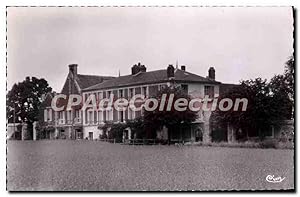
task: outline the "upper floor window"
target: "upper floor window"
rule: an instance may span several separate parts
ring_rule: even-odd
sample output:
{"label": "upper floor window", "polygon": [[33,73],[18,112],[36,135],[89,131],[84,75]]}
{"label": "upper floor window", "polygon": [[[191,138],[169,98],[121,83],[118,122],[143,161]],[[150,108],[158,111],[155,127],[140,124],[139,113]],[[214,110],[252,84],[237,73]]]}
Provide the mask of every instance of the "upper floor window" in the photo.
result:
{"label": "upper floor window", "polygon": [[120,89],[119,92],[119,98],[123,98],[124,94],[123,96],[123,89]]}
{"label": "upper floor window", "polygon": [[208,98],[213,98],[214,96],[214,86],[205,86],[204,89],[204,95],[208,95],[210,97]]}
{"label": "upper floor window", "polygon": [[94,120],[94,115],[93,111],[89,110],[91,111],[88,111],[87,116],[87,120],[88,124],[93,124]]}
{"label": "upper floor window", "polygon": [[148,96],[147,91],[147,86],[143,86],[145,87],[142,87],[142,96],[143,94],[146,98]]}
{"label": "upper floor window", "polygon": [[99,92],[98,97],[99,95],[99,100],[103,99],[103,92],[101,92],[103,91]]}
{"label": "upper floor window", "polygon": [[119,120],[120,122],[124,122],[124,111],[119,111]]}
{"label": "upper floor window", "polygon": [[101,123],[104,121],[103,113],[105,112],[102,111],[98,111],[98,122]]}
{"label": "upper floor window", "polygon": [[98,94],[97,93],[93,93],[93,94],[95,98],[95,100],[98,100]]}
{"label": "upper floor window", "polygon": [[67,119],[68,121],[72,120],[72,111],[67,111]]}
{"label": "upper floor window", "polygon": [[44,112],[44,120],[45,122],[50,121],[52,121],[52,110],[50,109],[45,109]]}
{"label": "upper floor window", "polygon": [[112,95],[111,96],[112,92],[111,91],[107,91],[107,98],[110,98]]}
{"label": "upper floor window", "polygon": [[64,114],[63,116],[64,111],[59,111],[59,119],[64,119]]}
{"label": "upper floor window", "polygon": [[130,88],[129,91],[129,96],[131,99],[134,95],[134,88]]}
{"label": "upper floor window", "polygon": [[75,118],[79,118],[80,116],[80,111],[79,110],[75,110]]}

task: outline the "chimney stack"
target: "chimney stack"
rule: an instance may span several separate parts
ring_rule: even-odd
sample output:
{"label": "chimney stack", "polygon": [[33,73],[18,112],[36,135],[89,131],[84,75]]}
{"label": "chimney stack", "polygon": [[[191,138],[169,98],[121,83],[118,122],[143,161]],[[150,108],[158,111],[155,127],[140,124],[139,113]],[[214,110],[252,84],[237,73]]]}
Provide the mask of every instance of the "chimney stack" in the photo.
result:
{"label": "chimney stack", "polygon": [[132,71],[132,75],[136,74],[138,72],[138,68],[136,64],[134,65],[133,65],[131,69]]}
{"label": "chimney stack", "polygon": [[186,66],[184,65],[182,65],[181,68],[182,71],[186,71]]}
{"label": "chimney stack", "polygon": [[140,72],[146,72],[146,68],[144,64],[143,66],[140,62],[136,65],[136,64],[132,66],[131,71],[132,71],[132,75],[136,74]]}
{"label": "chimney stack", "polygon": [[167,75],[168,79],[173,78],[174,78],[174,68],[172,64],[170,64],[167,69]]}
{"label": "chimney stack", "polygon": [[208,71],[208,78],[215,80],[215,71],[214,67],[210,67]]}
{"label": "chimney stack", "polygon": [[69,67],[69,72],[73,74],[73,76],[76,76],[77,74],[77,69],[78,65],[76,64],[70,64]]}

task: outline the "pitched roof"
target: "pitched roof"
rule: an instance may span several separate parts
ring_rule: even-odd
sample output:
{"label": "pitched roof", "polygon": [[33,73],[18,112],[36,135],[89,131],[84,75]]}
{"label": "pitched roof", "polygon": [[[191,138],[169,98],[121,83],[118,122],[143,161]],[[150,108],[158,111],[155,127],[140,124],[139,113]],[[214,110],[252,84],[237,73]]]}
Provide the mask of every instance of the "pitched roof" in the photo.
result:
{"label": "pitched roof", "polygon": [[[68,74],[68,76],[62,89],[61,93],[66,94],[70,93],[69,92],[69,85],[71,84],[72,87],[71,88],[73,94],[79,94],[79,91],[83,89],[103,82],[104,81],[114,79],[114,77],[108,76],[103,76],[87,75],[77,74],[75,78],[78,85],[77,85],[76,87],[75,83],[69,83],[70,78]],[[80,89],[78,89],[78,86],[79,86]]]}
{"label": "pitched roof", "polygon": [[[166,69],[162,69],[160,70],[145,72],[140,72],[134,75],[128,75],[122,76],[109,80],[105,81],[102,83],[86,88],[82,91],[87,91],[101,89],[112,88],[129,86],[136,85],[155,83],[165,82],[169,81]],[[174,80],[180,82],[206,83],[221,83],[211,79],[200,76],[189,72],[178,69],[176,69],[174,74],[175,76]]]}
{"label": "pitched roof", "polygon": [[86,75],[78,74],[77,76],[77,80],[78,84],[82,90],[83,89],[97,84],[104,82],[103,81],[114,79],[116,77],[108,76],[102,76],[90,75]]}
{"label": "pitched roof", "polygon": [[219,94],[222,95],[232,90],[232,89],[240,87],[240,85],[238,84],[226,84],[222,83],[224,84],[220,84],[219,90]]}

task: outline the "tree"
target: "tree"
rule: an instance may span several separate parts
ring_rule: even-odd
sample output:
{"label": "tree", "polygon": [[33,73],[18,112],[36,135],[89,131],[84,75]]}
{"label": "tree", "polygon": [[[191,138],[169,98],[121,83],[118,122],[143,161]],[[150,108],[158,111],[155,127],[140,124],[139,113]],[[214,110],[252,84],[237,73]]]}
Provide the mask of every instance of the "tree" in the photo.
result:
{"label": "tree", "polygon": [[220,97],[219,100],[225,98],[229,98],[234,101],[238,98],[248,98],[248,103],[246,111],[243,111],[240,109],[236,111],[231,110],[229,111],[220,111],[218,108],[212,115],[212,121],[221,124],[226,124],[228,123],[237,129],[240,128],[247,130],[252,129],[256,130],[260,130],[260,137],[264,137],[265,133],[263,128],[269,125],[280,125],[282,121],[291,117],[291,111],[292,103],[288,96],[287,84],[285,83],[285,79],[283,75],[276,75],[271,79],[270,83],[260,78],[257,78],[253,80],[248,80],[242,81],[238,87],[232,89]]}
{"label": "tree", "polygon": [[294,103],[294,99],[295,83],[295,65],[294,58],[292,55],[286,63],[285,67],[285,71],[284,75],[287,85],[287,86],[289,93],[290,97]]}
{"label": "tree", "polygon": [[14,122],[18,123],[22,122],[27,123],[29,134],[32,130],[32,126],[33,122],[38,120],[39,112],[42,100],[42,96],[49,92],[53,89],[49,86],[47,81],[43,78],[39,79],[34,77],[30,78],[31,77],[25,77],[27,78],[23,81],[13,85],[12,89],[8,92],[7,97],[7,117],[9,124]]}
{"label": "tree", "polygon": [[[178,111],[174,109],[174,104],[173,104],[170,111],[166,111],[166,105],[163,110],[159,110],[159,107],[158,107],[153,111],[145,111],[144,115],[144,119],[146,130],[155,131],[162,128],[165,125],[168,129],[168,140],[170,144],[170,137],[171,132],[178,132],[173,128],[177,128],[177,130],[182,127],[182,126],[187,125],[196,120],[198,116],[198,112],[191,111],[187,106],[187,109],[183,111]],[[178,100],[176,99],[183,98],[188,100],[188,103],[191,99],[188,94],[179,87],[174,87],[170,86],[172,87],[167,87],[158,92],[159,93],[152,98],[154,98],[158,100],[158,106],[159,106],[162,100],[163,93],[164,94],[166,94],[166,100],[167,102],[171,94],[174,94],[174,98],[173,101]]]}
{"label": "tree", "polygon": [[145,131],[145,126],[144,122],[143,117],[139,117],[137,118],[136,118],[132,120],[127,120],[126,125],[128,127],[131,129],[131,135],[136,137],[138,139],[142,139],[147,138],[147,133]]}

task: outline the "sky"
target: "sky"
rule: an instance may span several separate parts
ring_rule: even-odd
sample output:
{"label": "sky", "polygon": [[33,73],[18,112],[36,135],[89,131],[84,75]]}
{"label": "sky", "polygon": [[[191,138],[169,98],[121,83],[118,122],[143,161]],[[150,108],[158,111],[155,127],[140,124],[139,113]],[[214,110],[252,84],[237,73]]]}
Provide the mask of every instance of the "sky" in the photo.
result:
{"label": "sky", "polygon": [[288,7],[136,7],[95,7],[91,8],[69,7],[9,7],[7,15],[7,87],[9,91],[13,84],[24,80],[26,76],[33,76],[46,79],[55,92],[60,92],[68,73],[68,64],[78,64],[78,73],[85,74],[110,76],[127,75],[131,73],[131,66],[139,62],[145,65],[148,71],[166,68],[170,64],[185,65],[187,71],[206,77],[210,66],[216,69],[216,80],[225,83],[237,83],[241,80],[259,77],[269,79],[275,75],[283,73],[285,63],[293,53],[293,23],[292,8]]}

